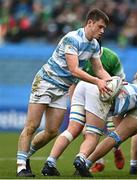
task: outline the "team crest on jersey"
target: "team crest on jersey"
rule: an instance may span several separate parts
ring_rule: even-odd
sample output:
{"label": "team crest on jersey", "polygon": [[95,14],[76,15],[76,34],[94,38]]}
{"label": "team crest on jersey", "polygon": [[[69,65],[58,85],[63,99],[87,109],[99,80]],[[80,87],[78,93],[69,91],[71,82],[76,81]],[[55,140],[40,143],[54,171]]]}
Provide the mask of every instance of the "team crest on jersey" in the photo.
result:
{"label": "team crest on jersey", "polygon": [[66,45],[66,50],[72,50],[72,46],[70,45]]}

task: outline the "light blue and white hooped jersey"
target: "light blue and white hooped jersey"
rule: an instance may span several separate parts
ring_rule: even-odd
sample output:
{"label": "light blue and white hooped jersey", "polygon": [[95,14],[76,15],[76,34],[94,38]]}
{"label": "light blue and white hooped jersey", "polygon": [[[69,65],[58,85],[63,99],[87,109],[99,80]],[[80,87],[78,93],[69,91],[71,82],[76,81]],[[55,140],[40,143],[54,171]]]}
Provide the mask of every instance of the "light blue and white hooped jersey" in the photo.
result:
{"label": "light blue and white hooped jersey", "polygon": [[[79,63],[79,67],[82,68],[84,67],[86,60],[91,58],[95,59],[100,57],[100,48],[98,43],[96,39],[92,39],[90,42],[85,36],[85,33],[84,28],[81,28],[76,31],[74,31],[70,32],[63,37],[57,46],[51,57],[48,60],[46,64],[42,67],[38,73],[42,78],[50,82],[67,91],[70,86],[75,80],[74,75],[73,77],[70,71],[69,71],[65,56],[66,53],[79,56],[78,57]],[[72,62],[73,64],[73,59]]]}
{"label": "light blue and white hooped jersey", "polygon": [[136,108],[137,108],[137,84],[131,84],[129,83],[128,85],[124,85],[119,95],[116,97],[115,102],[113,115],[122,115],[122,116],[126,114],[129,110]]}

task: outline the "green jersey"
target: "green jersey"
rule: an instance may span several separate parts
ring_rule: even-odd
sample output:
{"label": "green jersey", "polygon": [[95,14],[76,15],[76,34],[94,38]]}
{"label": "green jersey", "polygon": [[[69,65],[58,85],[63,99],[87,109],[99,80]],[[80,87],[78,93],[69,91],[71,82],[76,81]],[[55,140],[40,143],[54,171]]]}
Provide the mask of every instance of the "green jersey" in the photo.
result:
{"label": "green jersey", "polygon": [[[103,51],[101,56],[100,58],[103,66],[106,71],[112,76],[116,76],[116,75],[121,77],[121,78],[125,79],[125,76],[122,65],[116,53],[111,50],[107,48],[103,47],[102,50]],[[88,60],[84,68],[84,72],[85,71],[90,74],[90,75],[95,76],[95,74],[93,70],[92,65],[90,61],[91,60]]]}

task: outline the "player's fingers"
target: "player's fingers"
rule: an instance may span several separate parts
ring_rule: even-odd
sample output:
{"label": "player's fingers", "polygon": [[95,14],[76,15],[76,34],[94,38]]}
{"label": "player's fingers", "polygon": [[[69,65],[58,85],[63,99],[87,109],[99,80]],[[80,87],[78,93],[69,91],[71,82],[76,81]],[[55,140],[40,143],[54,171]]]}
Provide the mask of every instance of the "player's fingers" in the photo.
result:
{"label": "player's fingers", "polygon": [[104,94],[102,93],[106,93],[110,94],[108,93],[112,91],[106,86],[104,86],[104,87],[100,89],[100,93]]}
{"label": "player's fingers", "polygon": [[108,82],[112,81],[112,78],[108,79],[105,81]]}
{"label": "player's fingers", "polygon": [[109,88],[110,87],[105,86],[105,92],[108,93],[113,91]]}

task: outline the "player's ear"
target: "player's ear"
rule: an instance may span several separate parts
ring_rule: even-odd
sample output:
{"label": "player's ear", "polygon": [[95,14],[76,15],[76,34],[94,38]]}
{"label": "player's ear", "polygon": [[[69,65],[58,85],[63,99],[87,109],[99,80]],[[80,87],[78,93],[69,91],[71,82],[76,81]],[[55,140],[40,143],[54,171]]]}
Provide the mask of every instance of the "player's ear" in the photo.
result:
{"label": "player's ear", "polygon": [[89,25],[93,24],[93,20],[91,19],[90,18],[87,22],[88,26]]}

